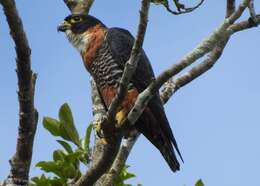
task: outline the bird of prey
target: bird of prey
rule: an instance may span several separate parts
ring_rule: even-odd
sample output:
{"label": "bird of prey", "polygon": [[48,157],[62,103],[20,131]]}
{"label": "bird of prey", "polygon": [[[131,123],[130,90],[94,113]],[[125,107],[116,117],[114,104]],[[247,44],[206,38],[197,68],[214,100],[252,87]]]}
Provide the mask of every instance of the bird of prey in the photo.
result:
{"label": "bird of prey", "polygon": [[[93,16],[82,14],[73,14],[66,17],[63,23],[58,26],[58,31],[64,32],[71,43],[79,52],[83,60],[85,66],[95,81],[105,106],[108,108],[116,95],[123,72],[125,64],[129,59],[132,47],[134,43],[134,37],[127,30],[120,28],[108,28],[99,20]],[[151,100],[140,117],[137,121],[134,127],[146,137],[161,153],[171,169],[174,172],[180,169],[180,165],[176,157],[175,152],[177,152],[182,160],[182,158],[168,121],[164,109],[162,101],[160,99],[158,91]],[[142,50],[135,73],[129,85],[127,94],[117,112],[115,119],[119,125],[133,106],[137,98],[138,94],[142,92],[151,82],[154,77],[154,73],[148,58],[143,50]]]}

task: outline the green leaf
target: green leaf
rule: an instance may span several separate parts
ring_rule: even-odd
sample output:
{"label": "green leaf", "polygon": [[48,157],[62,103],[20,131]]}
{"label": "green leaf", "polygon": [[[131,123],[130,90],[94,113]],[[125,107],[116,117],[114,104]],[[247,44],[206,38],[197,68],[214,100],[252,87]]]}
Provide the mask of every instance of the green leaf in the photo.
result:
{"label": "green leaf", "polygon": [[75,127],[71,110],[68,104],[66,103],[62,105],[59,111],[59,117],[61,124],[64,128],[68,135],[70,141],[71,141],[75,144],[79,146],[80,146],[80,142],[78,133]]}
{"label": "green leaf", "polygon": [[116,186],[132,186],[130,185],[125,183],[125,181],[131,178],[136,177],[135,175],[129,172],[128,172],[127,168],[130,166],[126,165],[125,166],[121,171],[120,174],[117,179],[116,182]]}
{"label": "green leaf", "polygon": [[65,156],[66,156],[63,151],[59,150],[55,150],[53,153],[53,160],[56,161],[64,161],[65,160]]}
{"label": "green leaf", "polygon": [[60,128],[60,122],[58,120],[48,117],[44,117],[43,121],[43,125],[45,129],[47,129],[51,134],[55,136],[59,136],[61,135]]}
{"label": "green leaf", "polygon": [[67,151],[65,152],[72,153],[73,153],[73,151],[70,145],[71,144],[69,144],[66,142],[61,140],[57,140],[58,143],[63,146],[63,148]]}
{"label": "green leaf", "polygon": [[60,177],[63,177],[62,172],[62,168],[63,168],[62,164],[58,163],[59,162],[47,161],[40,161],[42,162],[38,162],[36,165],[36,167],[40,167],[39,168],[47,173],[51,172],[55,174]]}
{"label": "green leaf", "polygon": [[89,153],[90,147],[90,141],[91,133],[93,128],[93,124],[90,124],[87,128],[85,137],[84,142],[84,148],[87,152],[88,153]]}
{"label": "green leaf", "polygon": [[43,175],[42,173],[41,177],[34,177],[32,178],[30,184],[28,185],[33,186],[52,186],[50,182],[49,178],[45,177],[44,173]]}
{"label": "green leaf", "polygon": [[66,160],[69,162],[74,162],[78,160],[79,160],[79,158],[85,153],[83,151],[79,150],[78,150],[74,152],[69,154],[66,156]]}
{"label": "green leaf", "polygon": [[68,135],[66,128],[65,130],[65,126],[61,123],[60,127],[60,131],[61,135],[60,136],[64,139],[70,141],[71,141],[71,138],[69,137],[69,133]]}
{"label": "green leaf", "polygon": [[63,175],[67,178],[71,178],[71,179],[77,176],[78,174],[77,170],[76,169],[72,163],[67,163],[63,168]]}
{"label": "green leaf", "polygon": [[196,182],[195,186],[204,186],[204,184],[202,180],[200,179]]}

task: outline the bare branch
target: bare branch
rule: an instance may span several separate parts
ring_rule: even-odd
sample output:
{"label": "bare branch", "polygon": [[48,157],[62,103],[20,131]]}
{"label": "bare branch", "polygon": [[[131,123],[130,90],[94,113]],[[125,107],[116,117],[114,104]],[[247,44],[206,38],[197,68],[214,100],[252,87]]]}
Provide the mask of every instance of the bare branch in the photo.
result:
{"label": "bare branch", "polygon": [[137,36],[132,49],[130,57],[125,66],[124,70],[120,83],[117,96],[115,97],[109,107],[108,112],[108,121],[114,121],[115,116],[118,106],[120,105],[124,98],[127,92],[128,85],[132,77],[135,72],[140,51],[141,51],[145,35],[147,25],[148,21],[148,14],[150,5],[150,1],[148,0],[142,0],[142,4],[140,13],[140,17],[138,29]]}
{"label": "bare branch", "polygon": [[226,18],[227,18],[232,14],[234,13],[235,9],[236,1],[234,0],[227,0],[226,14]]}
{"label": "bare branch", "polygon": [[109,171],[100,178],[95,185],[96,186],[110,186],[115,184],[116,180],[121,172],[125,165],[125,163],[132,149],[140,134],[141,133],[137,133],[136,135],[124,140],[116,157]]}
{"label": "bare branch", "polygon": [[83,13],[88,14],[90,9],[94,2],[94,0],[64,0],[64,2],[73,14],[81,14]]}
{"label": "bare branch", "polygon": [[18,88],[19,108],[20,106],[19,115],[19,131],[17,140],[16,153],[10,161],[11,166],[11,170],[8,177],[5,181],[4,185],[27,185],[32,155],[33,143],[36,129],[37,125],[38,116],[37,112],[34,107],[34,91],[36,79],[36,74],[33,74],[31,67],[31,50],[29,46],[27,38],[23,28],[22,20],[20,18],[16,8],[15,1],[13,0],[0,0],[4,10],[10,30],[10,33],[15,43],[15,47],[17,56],[16,60],[17,64]]}
{"label": "bare branch", "polygon": [[[135,41],[131,54],[129,61],[126,64],[122,78],[120,82],[119,91],[118,95],[114,99],[110,106],[108,110],[108,122],[113,124],[115,115],[117,108],[121,103],[124,98],[127,91],[127,88],[132,76],[134,73],[137,65],[136,62],[138,58],[139,53],[142,47],[143,42],[147,25],[148,14],[150,2],[149,0],[142,0],[142,4],[140,14],[140,21],[138,29],[137,39]],[[105,173],[110,167],[113,162],[116,155],[118,151],[121,140],[122,137],[114,135],[115,139],[114,139],[107,144],[103,145],[104,146],[99,145],[102,149],[102,155],[97,160],[95,157],[95,162],[93,161],[91,166],[85,175],[82,176],[75,185],[79,186],[84,185],[93,185],[101,175]],[[104,126],[103,128],[104,132],[109,133]]]}
{"label": "bare branch", "polygon": [[250,29],[250,28],[258,26],[260,23],[260,15],[256,15],[256,18],[254,22],[250,17],[247,21],[243,21],[232,25],[227,29],[231,32],[234,33],[248,29]]}
{"label": "bare branch", "polygon": [[168,12],[172,13],[173,15],[177,15],[189,13],[193,11],[198,8],[203,4],[204,0],[200,0],[200,1],[196,6],[192,7],[186,8],[184,4],[179,3],[179,0],[174,0],[175,6],[177,7],[177,11],[175,11],[171,9],[169,4],[168,3],[168,2],[164,4],[164,5]]}
{"label": "bare branch", "polygon": [[256,21],[256,14],[254,6],[254,0],[250,0],[248,7],[250,15],[253,21]]}
{"label": "bare branch", "polygon": [[222,41],[220,41],[217,45],[212,51],[209,55],[205,61],[200,64],[192,68],[190,71],[179,77],[174,80],[173,83],[175,86],[174,92],[175,92],[180,88],[191,82],[191,81],[195,79],[206,72],[213,67],[213,66],[220,57],[228,40],[227,38],[226,40]]}
{"label": "bare branch", "polygon": [[194,62],[208,53],[215,48],[220,41],[228,39],[232,33],[228,28],[232,24],[241,16],[247,6],[248,6],[249,0],[244,0],[240,5],[237,11],[236,11],[228,18],[226,18],[223,24],[207,39],[205,40],[194,49],[179,62],[175,64],[170,68],[159,75],[154,82],[151,83],[138,97],[134,107],[132,109],[128,115],[126,122],[126,126],[133,125],[142,113],[145,107],[153,96],[156,91],[158,91],[161,86],[172,77]]}
{"label": "bare branch", "polygon": [[[121,138],[118,138],[113,141],[109,141],[111,142],[105,145],[102,140],[96,136],[95,143],[94,151],[92,155],[92,161],[90,167],[87,171],[86,174],[81,177],[74,185],[75,186],[93,186],[96,181],[110,168],[114,159],[115,158],[120,146],[121,140]],[[93,106],[92,106],[94,118],[94,123],[100,121],[105,116],[106,112],[106,111],[103,105],[97,88],[94,82],[94,81],[91,82],[92,92],[92,98]]]}

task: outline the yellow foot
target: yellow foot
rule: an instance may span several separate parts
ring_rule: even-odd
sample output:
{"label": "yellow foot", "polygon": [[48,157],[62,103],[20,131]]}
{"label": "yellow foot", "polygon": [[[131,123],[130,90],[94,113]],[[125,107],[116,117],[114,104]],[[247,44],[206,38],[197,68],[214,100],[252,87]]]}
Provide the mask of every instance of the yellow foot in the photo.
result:
{"label": "yellow foot", "polygon": [[95,125],[95,129],[98,137],[100,138],[100,142],[104,145],[108,144],[108,142],[106,138],[104,136],[102,129],[102,121],[97,121]]}
{"label": "yellow foot", "polygon": [[96,131],[98,136],[100,136],[102,132],[102,128],[101,124],[102,126],[102,121],[98,121],[96,122],[94,127]]}
{"label": "yellow foot", "polygon": [[125,118],[125,112],[122,110],[118,112],[115,117],[116,121],[116,128],[120,128],[122,125]]}

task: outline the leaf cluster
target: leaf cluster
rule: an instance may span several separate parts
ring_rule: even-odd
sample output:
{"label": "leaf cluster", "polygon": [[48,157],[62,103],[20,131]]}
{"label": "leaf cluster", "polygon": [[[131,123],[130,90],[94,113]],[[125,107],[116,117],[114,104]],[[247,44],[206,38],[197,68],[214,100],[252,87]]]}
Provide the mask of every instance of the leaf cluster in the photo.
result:
{"label": "leaf cluster", "polygon": [[[59,112],[59,119],[55,119],[50,117],[44,117],[43,121],[43,125],[46,130],[53,136],[61,138],[62,139],[55,140],[61,145],[62,149],[58,149],[53,152],[51,161],[41,161],[36,164],[36,167],[38,167],[45,173],[40,176],[32,178],[30,182],[30,186],[67,186],[72,184],[76,182],[80,177],[82,175],[80,167],[84,166],[87,167],[91,160],[92,148],[90,144],[91,134],[93,130],[93,124],[91,124],[87,127],[84,138],[80,138],[74,122],[72,111],[67,103],[65,103],[60,107]],[[135,177],[135,175],[129,172],[125,166],[117,180],[116,186],[132,186],[124,182],[131,178]]]}

